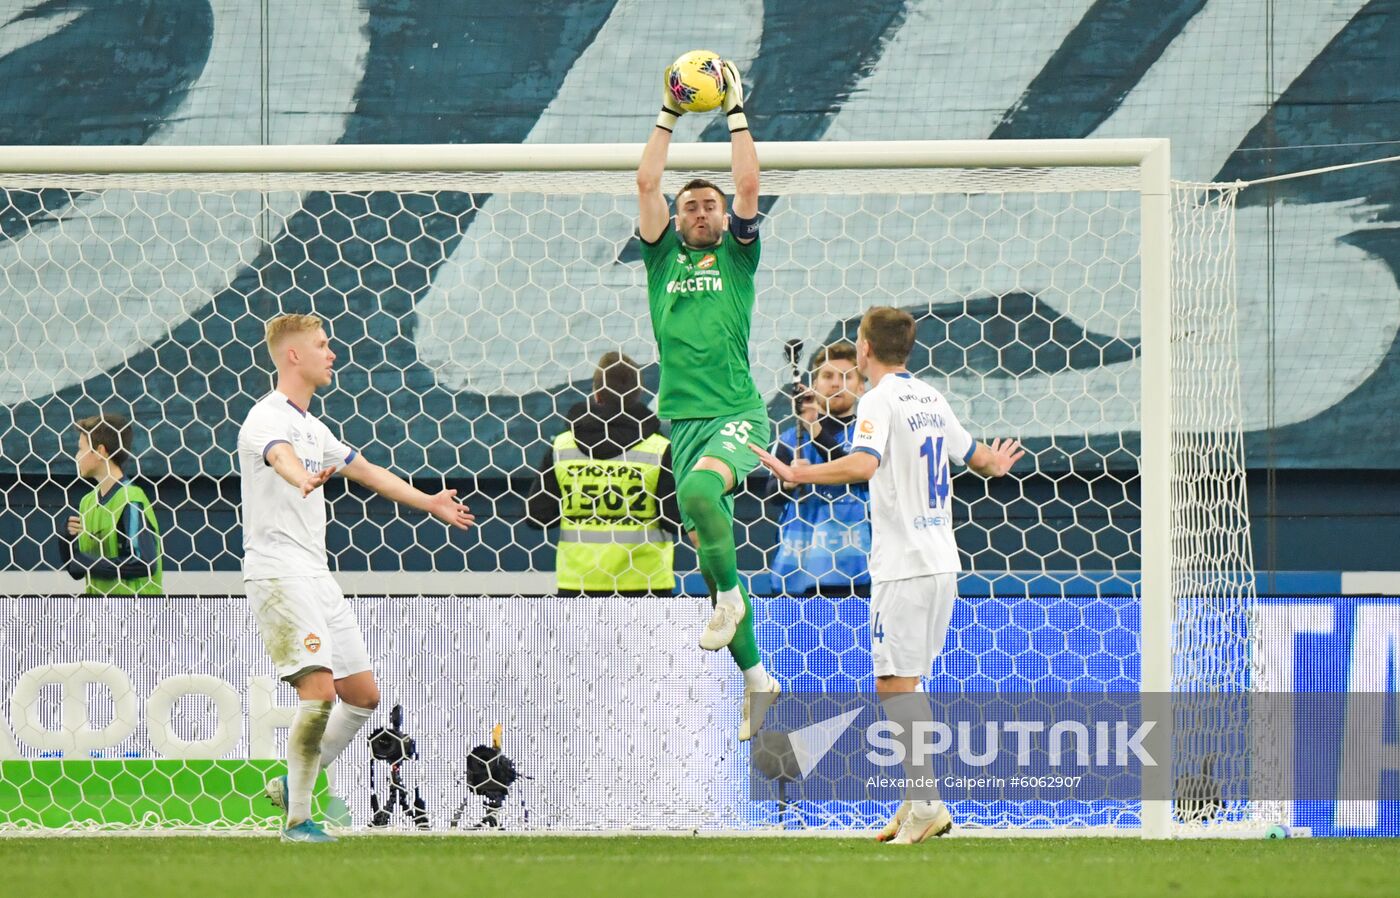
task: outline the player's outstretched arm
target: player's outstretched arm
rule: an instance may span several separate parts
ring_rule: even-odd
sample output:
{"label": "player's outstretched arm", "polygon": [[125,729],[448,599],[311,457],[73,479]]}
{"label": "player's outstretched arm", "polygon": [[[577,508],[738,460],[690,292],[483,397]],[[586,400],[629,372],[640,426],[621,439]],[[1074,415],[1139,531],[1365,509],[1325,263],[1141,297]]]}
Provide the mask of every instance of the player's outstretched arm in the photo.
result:
{"label": "player's outstretched arm", "polygon": [[760,445],[749,443],[749,447],[754,451],[762,464],[776,475],[780,481],[802,484],[837,485],[869,481],[879,467],[879,459],[869,452],[857,451],[837,460],[820,464],[794,467],[777,458]]}
{"label": "player's outstretched arm", "polygon": [[731,137],[731,167],[735,190],[732,213],[743,220],[757,217],[760,182],[760,170],[756,149],[744,110],[743,87],[737,67],[731,62],[726,60],[721,64],[726,87],[723,106]]}
{"label": "player's outstretched arm", "polygon": [[366,461],[360,453],[344,468],[344,475],[357,483],[395,502],[426,512],[448,525],[466,531],[474,522],[474,517],[466,506],[456,500],[456,490],[446,489],[434,494],[428,494],[416,488],[389,470]]}
{"label": "player's outstretched arm", "polygon": [[333,464],[313,474],[306,470],[290,443],[279,442],[268,449],[265,456],[266,460],[281,477],[294,487],[299,489],[303,498],[327,482],[337,469]]}
{"label": "player's outstretched arm", "polygon": [[1009,472],[1015,463],[1026,454],[1018,440],[997,438],[990,446],[979,442],[967,464],[970,469],[986,477],[1000,477]]}
{"label": "player's outstretched arm", "polygon": [[636,177],[639,196],[639,229],[641,238],[648,243],[653,243],[660,238],[670,223],[669,211],[661,187],[673,127],[684,112],[667,89],[670,70],[669,66],[663,76],[663,96],[661,112],[645,147]]}

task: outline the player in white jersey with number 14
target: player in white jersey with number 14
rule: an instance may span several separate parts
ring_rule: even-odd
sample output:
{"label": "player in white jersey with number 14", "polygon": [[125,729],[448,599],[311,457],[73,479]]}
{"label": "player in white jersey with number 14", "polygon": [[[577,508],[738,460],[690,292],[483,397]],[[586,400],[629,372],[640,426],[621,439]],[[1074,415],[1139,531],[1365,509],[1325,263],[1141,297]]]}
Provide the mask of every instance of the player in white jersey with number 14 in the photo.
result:
{"label": "player in white jersey with number 14", "polygon": [[268,322],[265,339],[277,371],[277,388],[252,407],[238,434],[238,453],[241,481],[245,587],[263,640],[280,677],[295,687],[301,701],[288,735],[287,775],[268,782],[267,796],[288,815],[282,838],[299,842],[334,841],[310,817],[311,792],[318,772],[329,767],[368,719],[380,699],[361,630],[328,566],[325,544],[326,507],[322,487],[336,471],[387,498],[425,512],[454,527],[466,530],[475,519],[450,489],[428,495],[345,445],[308,408],[315,389],[330,385],[335,357],[320,319],[309,315],[281,315]]}
{"label": "player in white jersey with number 14", "polygon": [[911,375],[906,365],[915,340],[915,321],[907,312],[878,306],[863,317],[857,342],[857,365],[871,385],[857,406],[857,422],[850,455],[832,462],[793,469],[757,446],[761,461],[784,482],[835,484],[870,481],[872,531],[871,572],[871,645],[877,689],[887,714],[905,733],[905,768],[913,787],[878,839],[906,845],[948,832],[952,826],[951,816],[931,785],[933,772],[913,749],[912,734],[919,723],[931,723],[931,709],[918,687],[944,643],[953,608],[960,562],[952,530],[950,462],[962,464],[987,477],[1001,477],[1025,454],[1016,440],[995,440],[990,446],[974,441],[938,390]]}

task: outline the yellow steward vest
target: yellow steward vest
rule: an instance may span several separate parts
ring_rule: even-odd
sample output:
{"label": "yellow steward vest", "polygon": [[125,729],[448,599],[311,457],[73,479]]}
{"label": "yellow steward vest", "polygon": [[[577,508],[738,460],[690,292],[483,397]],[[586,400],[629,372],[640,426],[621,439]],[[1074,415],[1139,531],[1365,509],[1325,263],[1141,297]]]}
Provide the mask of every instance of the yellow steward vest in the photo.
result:
{"label": "yellow steward vest", "polygon": [[658,433],[647,437],[612,459],[594,459],[580,449],[571,430],[554,438],[554,471],[561,494],[561,518],[556,570],[559,589],[604,593],[630,591],[668,591],[674,589],[673,541],[660,525],[661,503],[657,492],[662,460],[670,441]]}

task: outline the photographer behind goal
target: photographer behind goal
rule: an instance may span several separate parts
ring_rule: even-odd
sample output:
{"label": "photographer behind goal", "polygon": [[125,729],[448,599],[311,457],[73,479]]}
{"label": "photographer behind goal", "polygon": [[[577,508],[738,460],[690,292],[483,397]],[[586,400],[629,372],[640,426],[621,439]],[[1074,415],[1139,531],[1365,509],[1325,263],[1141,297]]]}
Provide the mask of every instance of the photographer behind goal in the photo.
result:
{"label": "photographer behind goal", "polygon": [[[792,596],[832,595],[837,596],[870,595],[868,557],[871,545],[868,484],[860,483],[845,485],[796,485],[770,477],[771,501],[780,504],[779,543],[769,563],[773,593]],[[811,359],[811,385],[796,385],[794,403],[797,423],[781,432],[773,454],[795,468],[844,458],[851,450],[856,420],[855,405],[865,390],[865,380],[856,367],[856,346],[841,340],[819,349]]]}

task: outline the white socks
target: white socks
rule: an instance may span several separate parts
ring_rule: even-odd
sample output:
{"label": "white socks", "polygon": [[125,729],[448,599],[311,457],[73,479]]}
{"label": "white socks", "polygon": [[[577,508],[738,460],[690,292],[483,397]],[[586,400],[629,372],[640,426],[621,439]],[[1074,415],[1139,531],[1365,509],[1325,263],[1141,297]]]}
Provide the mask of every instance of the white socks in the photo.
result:
{"label": "white socks", "polygon": [[886,694],[881,700],[887,718],[901,728],[901,734],[898,738],[904,750],[904,772],[911,784],[906,793],[906,798],[911,801],[911,812],[917,811],[921,817],[935,811],[941,802],[934,780],[935,776],[931,761],[928,757],[916,758],[915,754],[918,741],[915,736],[916,729],[922,725],[927,729],[933,721],[928,695],[922,691],[906,693]]}
{"label": "white socks", "polygon": [[340,702],[302,700],[288,733],[287,784],[288,791],[287,824],[289,828],[311,817],[311,798],[317,774],[332,764],[372,715],[372,710]]}
{"label": "white socks", "polygon": [[373,710],[362,708],[340,701],[331,712],[322,739],[320,753],[320,769],[328,769],[344,750],[371,717]]}
{"label": "white socks", "polygon": [[746,691],[767,690],[770,677],[761,661],[754,666],[742,672]]}
{"label": "white socks", "polygon": [[302,700],[290,728],[288,738],[288,793],[287,826],[293,826],[310,818],[311,795],[316,776],[320,769],[321,745],[331,713],[332,701]]}

